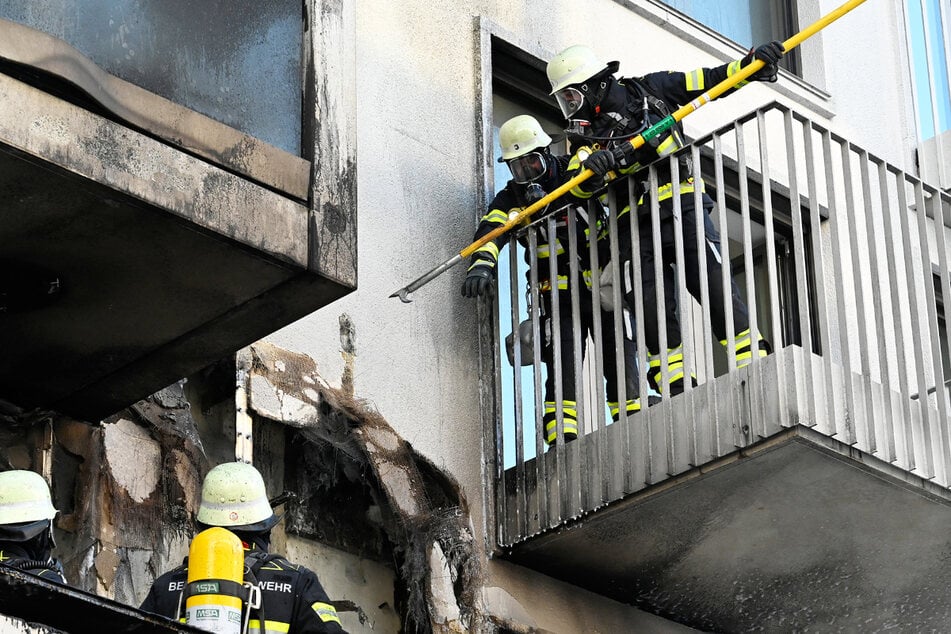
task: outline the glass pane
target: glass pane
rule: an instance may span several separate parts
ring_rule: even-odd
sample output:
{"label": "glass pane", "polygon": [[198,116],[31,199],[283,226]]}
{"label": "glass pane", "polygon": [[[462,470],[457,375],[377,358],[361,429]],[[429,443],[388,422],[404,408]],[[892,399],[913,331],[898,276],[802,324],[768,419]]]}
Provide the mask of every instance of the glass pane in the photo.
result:
{"label": "glass pane", "polygon": [[125,0],[5,0],[0,3],[0,17],[18,23],[64,40],[107,72],[292,153],[300,153],[302,17],[301,0],[271,0],[267,3],[248,0]]}
{"label": "glass pane", "polygon": [[719,0],[715,3],[708,0],[667,0],[665,3],[738,43],[744,46],[750,46],[775,39],[772,28],[774,3],[762,0]]}

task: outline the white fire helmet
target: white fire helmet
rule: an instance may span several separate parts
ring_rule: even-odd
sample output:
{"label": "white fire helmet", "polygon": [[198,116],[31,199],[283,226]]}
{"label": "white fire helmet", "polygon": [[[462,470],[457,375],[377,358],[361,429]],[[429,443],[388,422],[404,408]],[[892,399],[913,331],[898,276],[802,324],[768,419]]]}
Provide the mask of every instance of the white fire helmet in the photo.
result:
{"label": "white fire helmet", "polygon": [[261,531],[270,529],[279,519],[274,514],[269,502],[262,476],[254,466],[240,462],[220,464],[210,470],[204,479],[197,521],[206,526],[213,526],[252,531]]}
{"label": "white fire helmet", "polygon": [[547,65],[546,72],[552,87],[550,94],[553,95],[570,86],[581,84],[610,67],[601,61],[591,48],[583,45],[574,45],[565,49],[552,58]]}
{"label": "white fire helmet", "polygon": [[42,476],[32,471],[24,470],[11,470],[0,473],[0,524],[14,524],[53,519],[57,512],[52,503],[49,486]]}
{"label": "white fire helmet", "polygon": [[506,121],[500,128],[499,139],[502,152],[501,161],[507,161],[522,156],[530,152],[548,147],[552,143],[552,139],[546,134],[537,120],[529,115],[519,115]]}

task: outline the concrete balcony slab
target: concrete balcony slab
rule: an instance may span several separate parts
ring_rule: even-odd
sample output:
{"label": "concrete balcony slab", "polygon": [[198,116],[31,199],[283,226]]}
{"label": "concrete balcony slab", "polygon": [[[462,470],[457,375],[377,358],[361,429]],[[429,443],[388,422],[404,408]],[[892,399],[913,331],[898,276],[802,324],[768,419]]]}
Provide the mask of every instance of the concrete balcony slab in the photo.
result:
{"label": "concrete balcony slab", "polygon": [[0,74],[0,284],[0,345],[5,352],[0,367],[0,398],[26,408],[53,408],[87,420],[99,419],[302,317],[353,289],[314,265],[313,222],[308,206],[252,179],[73,104],[12,77]]}
{"label": "concrete balcony slab", "polygon": [[951,629],[951,601],[945,589],[951,581],[947,527],[951,521],[951,496],[946,489],[810,428],[796,424],[750,446],[646,488],[558,529],[517,543],[507,554],[511,560],[565,581],[704,631],[801,631],[826,628],[841,631],[876,631],[890,628],[941,631]]}

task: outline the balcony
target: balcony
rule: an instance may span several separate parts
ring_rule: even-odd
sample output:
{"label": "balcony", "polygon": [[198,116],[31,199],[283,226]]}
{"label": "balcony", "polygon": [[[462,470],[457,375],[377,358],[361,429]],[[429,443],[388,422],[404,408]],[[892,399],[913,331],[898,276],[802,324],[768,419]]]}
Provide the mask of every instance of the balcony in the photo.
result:
{"label": "balcony", "polygon": [[[824,624],[855,631],[913,624],[920,629],[946,630],[949,611],[946,526],[951,522],[948,329],[942,298],[951,296],[948,239],[950,196],[891,165],[800,114],[774,102],[702,138],[680,152],[717,204],[713,215],[731,271],[750,313],[750,328],[770,342],[773,352],[738,368],[732,335],[722,347],[711,326],[710,288],[731,291],[727,275],[701,285],[700,302],[689,295],[684,247],[706,248],[676,240],[672,269],[683,336],[684,370],[697,379],[674,397],[661,385],[650,406],[613,423],[605,404],[604,377],[614,373],[618,384],[634,383],[623,359],[606,368],[598,341],[609,328],[619,340],[626,326],[620,311],[594,317],[586,355],[554,369],[556,374],[574,371],[584,390],[578,401],[579,439],[564,444],[562,411],[558,412],[558,443],[547,449],[542,440],[545,369],[538,342],[543,320],[526,307],[518,247],[510,242],[506,283],[511,310],[501,309],[500,335],[528,320],[536,335],[529,348],[514,347],[516,373],[503,354],[496,356],[496,522],[499,555],[577,585],[706,631],[747,631],[759,627],[786,631]],[[638,326],[664,315],[645,314],[637,235],[633,237],[635,305],[626,307]],[[528,245],[543,243],[555,220],[543,217],[521,231]],[[580,334],[578,290],[574,290],[570,310],[554,313],[552,320],[569,319]],[[634,201],[638,181],[658,184],[657,163],[625,185]],[[637,368],[648,367],[644,328],[635,327]],[[677,201],[684,164],[672,157],[669,166]],[[610,194],[610,231],[616,235],[619,203]],[[645,371],[637,373],[638,395],[650,393]],[[683,211],[674,205],[675,235],[682,235]],[[658,225],[658,204],[638,208]],[[538,262],[530,257],[531,279],[537,279]],[[618,242],[611,239],[611,259],[616,262]],[[599,296],[600,282],[594,275],[593,296]],[[660,284],[658,306],[668,300]],[[597,268],[599,253],[588,254]]]}
{"label": "balcony", "polygon": [[[52,408],[86,420],[97,420],[316,310],[354,289],[356,280],[355,183],[352,173],[343,174],[349,144],[325,132],[303,153],[323,155],[322,173],[315,178],[310,162],[109,74],[64,41],[16,23],[0,19],[0,191],[4,192],[0,228],[0,341],[5,357],[0,366],[0,398],[23,408]],[[318,75],[308,93],[328,78]]]}

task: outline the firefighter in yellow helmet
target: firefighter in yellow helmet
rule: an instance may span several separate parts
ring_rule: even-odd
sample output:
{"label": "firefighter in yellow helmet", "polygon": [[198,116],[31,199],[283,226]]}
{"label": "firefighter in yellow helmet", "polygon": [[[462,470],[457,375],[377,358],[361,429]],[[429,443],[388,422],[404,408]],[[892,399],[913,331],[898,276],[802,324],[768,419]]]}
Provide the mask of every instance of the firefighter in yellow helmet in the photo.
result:
{"label": "firefighter in yellow helmet", "polygon": [[[778,63],[784,52],[781,42],[771,42],[753,49],[742,59],[711,68],[699,68],[690,72],[660,71],[637,77],[616,77],[618,62],[605,63],[587,46],[578,45],[565,48],[546,65],[553,95],[568,123],[567,130],[576,152],[569,169],[589,168],[600,178],[613,171],[625,176],[684,147],[683,132],[679,122],[635,150],[630,140],[757,58],[766,64],[750,78],[756,81],[777,81]],[[673,395],[683,390],[684,373],[681,328],[678,313],[675,274],[670,265],[676,261],[670,160],[657,162],[658,186],[653,192],[643,183],[637,200],[629,200],[627,182],[617,183],[620,256],[623,260],[625,301],[634,306],[631,231],[631,215],[639,217],[639,241],[646,322],[644,326],[649,353],[649,379],[661,390],[667,380]],[[751,363],[754,335],[760,357],[768,354],[769,344],[758,334],[750,333],[748,310],[733,281],[731,294],[725,295],[721,281],[722,252],[720,238],[710,216],[715,203],[704,190],[704,183],[691,177],[688,163],[681,159],[680,201],[687,290],[699,301],[702,294],[699,261],[705,258],[712,329],[723,345],[727,345],[726,311],[732,309],[737,367]],[[665,350],[660,350],[656,285],[664,285],[667,342]],[[704,249],[698,253],[695,213],[703,213]],[[653,228],[649,208],[651,197],[656,199],[660,208],[660,226]],[[665,278],[656,281],[654,261],[660,257]],[[579,187],[573,193],[580,196],[593,195],[591,187]],[[661,253],[654,253],[653,235],[660,233]],[[694,193],[700,187],[702,209],[695,210]],[[667,356],[668,376],[662,376],[662,357]],[[642,210],[634,214],[629,213],[632,206]]]}
{"label": "firefighter in yellow helmet", "polygon": [[61,563],[50,555],[54,544],[52,522],[57,512],[52,503],[49,487],[43,477],[34,472],[25,470],[12,470],[0,473],[0,565],[30,573],[44,579],[62,584],[66,583]]}
{"label": "firefighter in yellow helmet", "polygon": [[[199,528],[222,527],[236,534],[244,547],[245,581],[257,585],[261,592],[261,607],[252,611],[248,627],[249,634],[275,634],[279,632],[290,634],[316,634],[344,632],[335,609],[314,572],[302,566],[290,562],[282,556],[269,553],[270,532],[280,519],[271,509],[262,477],[256,468],[249,464],[236,462],[222,464],[213,468],[204,479],[199,510],[196,518]],[[179,598],[186,583],[188,560],[183,565],[157,578],[142,605],[142,610],[172,618],[183,618],[177,610],[186,603]]]}
{"label": "firefighter in yellow helmet", "polygon": [[[574,348],[575,335],[572,314],[572,286],[578,288],[582,348],[593,330],[593,310],[600,310],[600,303],[591,301],[589,239],[598,239],[604,209],[600,204],[566,194],[535,215],[533,219],[554,217],[554,236],[548,235],[551,224],[544,220],[537,223],[539,233],[534,257],[539,281],[542,344],[541,356],[546,368],[543,422],[545,426],[544,440],[550,445],[557,441],[558,411],[562,412],[563,434],[566,442],[578,437],[577,391],[581,381],[575,377]],[[568,156],[555,156],[550,150],[552,140],[536,119],[528,115],[519,115],[503,123],[499,131],[501,154],[499,161],[507,164],[513,177],[495,197],[480,222],[473,238],[477,240],[508,220],[509,214],[517,212],[543,197],[568,180]],[[507,235],[487,243],[474,253],[461,291],[465,297],[490,295],[494,288],[496,266],[500,248],[509,240]],[[633,395],[619,405],[615,362],[617,351],[611,312],[601,311],[601,335],[608,406],[616,421],[621,409],[631,414],[640,409],[639,400]],[[579,278],[572,279],[569,245],[569,214],[574,214]],[[516,235],[525,250],[525,259],[530,267],[533,263],[526,232],[521,231]],[[628,395],[632,395],[637,383],[633,376],[635,365],[628,365]],[[550,264],[553,243],[556,275],[552,276]],[[559,340],[560,355],[556,355],[555,338]],[[554,320],[554,309],[557,302],[558,320]]]}

